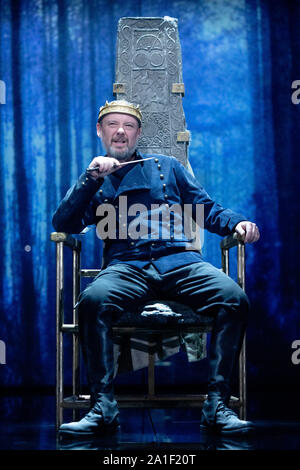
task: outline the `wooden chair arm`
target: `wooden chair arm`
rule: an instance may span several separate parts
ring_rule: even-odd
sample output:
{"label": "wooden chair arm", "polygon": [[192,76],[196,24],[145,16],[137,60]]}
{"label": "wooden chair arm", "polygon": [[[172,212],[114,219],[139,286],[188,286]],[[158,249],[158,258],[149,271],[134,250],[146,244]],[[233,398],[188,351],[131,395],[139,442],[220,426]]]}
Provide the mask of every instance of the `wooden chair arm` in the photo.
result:
{"label": "wooden chair arm", "polygon": [[63,232],[52,232],[50,236],[51,241],[52,241],[56,243],[62,242],[65,246],[71,247],[69,248],[80,251],[81,249],[81,241],[77,239],[73,236],[67,233]]}
{"label": "wooden chair arm", "polygon": [[235,232],[223,238],[220,244],[221,249],[223,250],[227,250],[239,245],[239,244],[243,244],[244,246],[244,242],[240,239],[238,234]]}

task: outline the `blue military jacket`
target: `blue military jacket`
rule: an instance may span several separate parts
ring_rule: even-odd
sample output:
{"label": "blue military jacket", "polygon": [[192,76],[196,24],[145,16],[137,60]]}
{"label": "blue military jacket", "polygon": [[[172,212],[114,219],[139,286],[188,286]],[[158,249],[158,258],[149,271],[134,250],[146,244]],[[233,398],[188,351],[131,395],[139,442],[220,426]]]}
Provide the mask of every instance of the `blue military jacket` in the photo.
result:
{"label": "blue military jacket", "polygon": [[133,264],[141,268],[152,262],[161,274],[177,267],[200,261],[201,257],[199,250],[193,248],[193,232],[186,230],[184,215],[187,211],[199,225],[212,232],[224,237],[232,232],[237,223],[247,218],[221,206],[212,199],[189,171],[173,157],[161,155],[143,155],[137,151],[136,159],[155,158],[143,162],[130,164],[97,181],[86,172],[81,175],[76,183],[69,190],[57,209],[53,217],[54,230],[70,233],[80,233],[87,225],[96,224],[98,235],[105,241],[104,266],[120,262]]}

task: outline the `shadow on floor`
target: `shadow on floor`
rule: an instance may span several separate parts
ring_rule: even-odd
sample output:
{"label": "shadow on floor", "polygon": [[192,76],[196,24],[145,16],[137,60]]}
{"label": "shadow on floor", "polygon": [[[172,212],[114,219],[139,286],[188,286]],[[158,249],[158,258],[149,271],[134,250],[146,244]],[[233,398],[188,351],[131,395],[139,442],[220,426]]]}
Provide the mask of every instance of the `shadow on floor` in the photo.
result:
{"label": "shadow on floor", "polygon": [[[0,450],[38,451],[36,450],[53,451],[86,450],[117,451],[156,451],[187,450],[197,452],[219,450],[252,450],[256,451],[265,450],[300,450],[300,421],[266,420],[253,420],[257,430],[254,435],[243,438],[234,438],[206,435],[200,431],[201,408],[176,408],[160,409],[124,408],[120,409],[121,432],[113,437],[99,439],[61,439],[55,431],[55,402],[54,397],[11,397],[0,397]],[[72,414],[68,410],[64,418],[66,422],[72,420]]]}
{"label": "shadow on floor", "polygon": [[0,450],[102,450],[129,451],[138,450],[165,451],[173,449],[183,449],[191,451],[218,450],[300,450],[300,422],[255,421],[256,432],[253,436],[232,438],[202,434],[200,430],[200,410],[168,409],[121,409],[121,430],[117,435],[101,438],[88,438],[63,439],[58,436],[53,423],[38,422],[2,422],[0,426]]}

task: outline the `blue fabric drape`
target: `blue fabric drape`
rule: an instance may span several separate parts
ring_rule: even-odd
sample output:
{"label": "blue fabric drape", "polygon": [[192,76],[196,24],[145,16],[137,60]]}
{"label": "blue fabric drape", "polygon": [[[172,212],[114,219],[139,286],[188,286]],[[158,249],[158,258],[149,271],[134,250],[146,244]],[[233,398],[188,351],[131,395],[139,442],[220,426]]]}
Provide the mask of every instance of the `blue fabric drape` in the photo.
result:
{"label": "blue fabric drape", "polygon": [[[6,364],[1,366],[1,384],[8,386],[54,385],[55,376],[55,248],[49,240],[52,214],[61,198],[94,156],[103,152],[95,131],[98,107],[112,97],[117,23],[121,16],[172,16],[178,18],[183,60],[183,71],[186,93],[183,103],[188,126],[192,136],[189,152],[193,170],[208,192],[223,205],[244,213],[261,227],[262,238],[258,245],[247,248],[247,289],[253,308],[248,333],[249,383],[266,385],[284,380],[292,386],[297,382],[297,367],[291,363],[291,342],[299,337],[299,206],[297,198],[299,161],[299,108],[291,102],[293,80],[300,79],[298,26],[300,18],[299,2],[261,0],[171,1],[165,2],[141,0],[110,1],[98,0],[30,0],[8,1],[0,0],[0,79],[6,84],[6,101],[0,107],[1,282],[1,315],[0,338],[6,345]],[[94,234],[87,234],[87,251],[83,258],[86,265],[100,265],[101,247]],[[205,234],[204,255],[208,261],[220,266],[219,237]]]}

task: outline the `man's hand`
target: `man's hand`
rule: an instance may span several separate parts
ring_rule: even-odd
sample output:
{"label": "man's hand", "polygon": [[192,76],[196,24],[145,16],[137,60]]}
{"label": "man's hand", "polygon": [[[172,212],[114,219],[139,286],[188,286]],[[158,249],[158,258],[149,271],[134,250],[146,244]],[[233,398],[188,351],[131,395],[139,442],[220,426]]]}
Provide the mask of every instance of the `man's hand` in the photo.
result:
{"label": "man's hand", "polygon": [[[89,169],[89,173],[94,179],[98,179],[100,177],[104,177],[112,173],[118,169],[119,167],[119,162],[118,160],[114,158],[101,156],[96,156],[90,163],[88,169]],[[95,168],[95,171],[90,169]]]}
{"label": "man's hand", "polygon": [[237,233],[244,243],[251,243],[255,242],[259,240],[260,236],[259,230],[255,223],[253,223],[249,221],[243,221],[239,223],[238,223],[235,228],[235,232]]}

